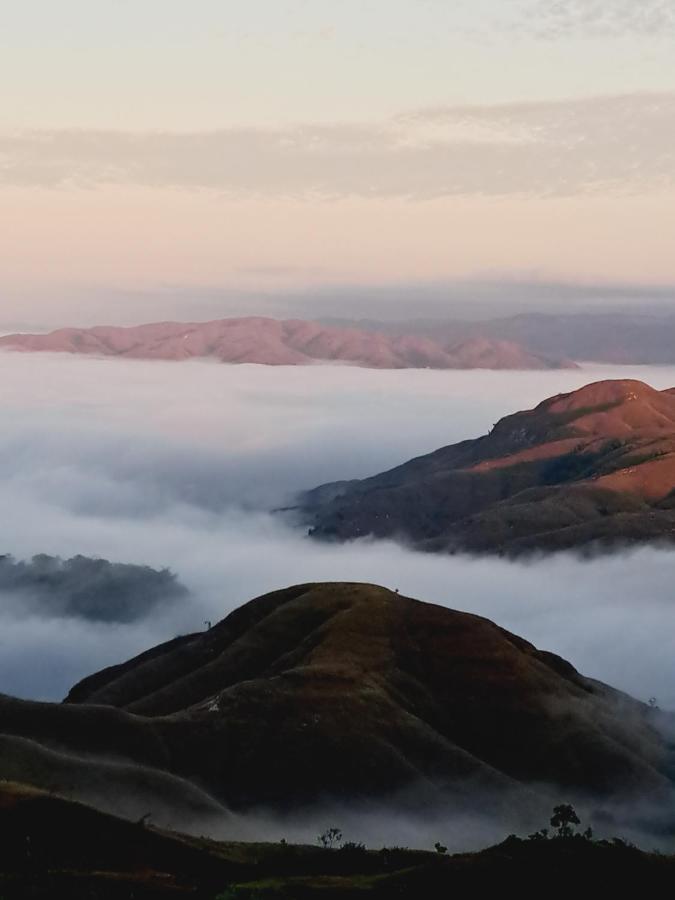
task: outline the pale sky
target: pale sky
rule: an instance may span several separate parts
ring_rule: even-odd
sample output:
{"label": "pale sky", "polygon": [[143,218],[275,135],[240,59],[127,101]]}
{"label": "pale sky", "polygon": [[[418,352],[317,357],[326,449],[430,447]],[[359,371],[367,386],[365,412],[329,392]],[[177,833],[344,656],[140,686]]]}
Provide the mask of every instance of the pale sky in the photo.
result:
{"label": "pale sky", "polygon": [[[200,317],[205,296],[241,296],[238,311],[260,312],[274,293],[321,291],[346,284],[352,289],[481,281],[557,281],[577,284],[674,285],[675,269],[675,0],[239,0],[0,0],[0,324],[135,321],[150,315]],[[148,310],[133,299],[141,295],[155,297]],[[412,300],[403,312],[415,316]]]}

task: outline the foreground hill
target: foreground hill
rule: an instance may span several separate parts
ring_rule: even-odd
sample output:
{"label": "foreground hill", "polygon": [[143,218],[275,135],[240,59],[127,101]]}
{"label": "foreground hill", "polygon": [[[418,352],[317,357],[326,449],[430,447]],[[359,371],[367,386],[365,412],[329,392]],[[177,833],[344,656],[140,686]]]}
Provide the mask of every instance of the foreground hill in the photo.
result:
{"label": "foreground hill", "polygon": [[574,368],[575,364],[566,359],[531,352],[517,343],[494,338],[472,337],[460,340],[440,339],[418,335],[388,335],[367,330],[326,326],[317,322],[252,317],[225,319],[202,323],[158,323],[126,328],[103,326],[86,329],[66,328],[47,334],[17,334],[0,337],[0,348],[30,352],[62,352],[142,359],[183,360],[193,358],[211,358],[228,363],[254,363],[270,365],[302,365],[323,362],[349,363],[369,368],[498,369],[533,369]]}
{"label": "foreground hill", "polygon": [[602,381],[546,400],[533,409],[501,419],[488,435],[443,448],[369,479],[323,486],[303,496],[301,504],[312,526],[310,533],[316,537],[344,540],[368,535],[401,538],[422,549],[441,551],[469,550],[508,553],[564,549],[586,545],[675,540],[675,389],[660,392],[637,380]]}
{"label": "foreground hill", "polygon": [[25,897],[113,900],[183,896],[212,898],[234,879],[241,880],[254,871],[252,866],[245,866],[204,842],[198,842],[181,835],[165,833],[111,816],[84,805],[16,783],[0,781],[0,895],[8,900]]}
{"label": "foreground hill", "polygon": [[226,817],[224,808],[264,807],[295,811],[313,804],[390,802],[416,810],[433,806],[487,810],[515,802],[538,809],[537,795],[582,793],[600,803],[633,796],[668,802],[672,792],[673,751],[656,727],[662,714],[578,673],[569,663],[532,645],[483,618],[414,600],[373,585],[336,583],[297,586],[260,597],[238,609],[208,631],[179,638],[80,682],[62,705],[26,702],[0,696],[0,777],[53,789],[132,817],[152,813],[153,821],[190,823]]}
{"label": "foreground hill", "polygon": [[601,880],[604,891],[633,888],[653,893],[675,876],[675,857],[640,851],[620,840],[594,841],[578,836],[523,840],[513,837],[482,852],[450,856],[401,848],[373,850],[349,843],[335,849],[280,843],[222,843],[159,830],[141,823],[130,823],[76,803],[17,784],[0,782],[0,891],[6,900],[69,898],[73,900],[145,900],[186,896],[202,900],[313,900],[317,898],[347,900],[359,898],[415,900],[441,898],[484,890],[517,890],[521,896],[525,885],[536,885],[531,894],[554,881],[557,891],[572,892]]}

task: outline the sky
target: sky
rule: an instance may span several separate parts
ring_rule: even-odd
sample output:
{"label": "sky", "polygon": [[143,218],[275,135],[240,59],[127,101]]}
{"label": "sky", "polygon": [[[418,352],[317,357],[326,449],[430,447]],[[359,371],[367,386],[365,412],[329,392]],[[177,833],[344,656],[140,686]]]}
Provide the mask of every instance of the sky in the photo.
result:
{"label": "sky", "polygon": [[298,296],[315,316],[340,314],[340,289],[362,298],[366,315],[371,292],[407,285],[404,301],[393,295],[389,306],[398,317],[415,316],[417,298],[434,285],[443,314],[476,283],[504,284],[507,306],[519,284],[577,284],[581,306],[587,285],[632,290],[635,303],[675,304],[675,262],[671,241],[675,220],[675,2],[668,0],[380,0],[194,0],[60,0],[1,1],[0,76],[0,329],[267,313],[285,314]]}

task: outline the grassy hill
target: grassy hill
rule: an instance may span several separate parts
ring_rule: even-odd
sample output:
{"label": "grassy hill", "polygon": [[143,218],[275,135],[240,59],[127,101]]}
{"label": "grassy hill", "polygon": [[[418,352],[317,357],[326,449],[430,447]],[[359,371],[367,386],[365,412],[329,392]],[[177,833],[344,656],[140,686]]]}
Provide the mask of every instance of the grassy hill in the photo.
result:
{"label": "grassy hill", "polygon": [[311,537],[343,541],[368,536],[401,539],[422,550],[446,552],[466,551],[510,554],[578,548],[594,548],[659,541],[671,543],[675,538],[675,392],[655,390],[639,381],[604,381],[544,401],[534,409],[505,417],[485,436],[442,448],[384,473],[362,480],[324,485],[300,497],[300,507]]}

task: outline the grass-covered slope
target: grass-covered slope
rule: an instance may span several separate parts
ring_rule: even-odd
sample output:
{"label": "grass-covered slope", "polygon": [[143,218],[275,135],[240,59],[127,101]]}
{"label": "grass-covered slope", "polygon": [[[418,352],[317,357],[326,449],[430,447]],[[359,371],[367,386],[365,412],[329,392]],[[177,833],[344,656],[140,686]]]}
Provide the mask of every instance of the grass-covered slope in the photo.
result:
{"label": "grass-covered slope", "polygon": [[443,448],[369,479],[323,486],[301,497],[301,506],[313,537],[346,540],[367,536],[398,538],[424,550],[516,553],[655,541],[673,542],[675,535],[675,395],[672,390],[659,392],[638,381],[598,381],[575,392],[550,398],[532,410],[511,415],[499,421],[488,435]]}
{"label": "grass-covered slope", "polygon": [[243,606],[208,631],[171,642],[82,682],[71,691],[64,713],[85,715],[92,704],[112,706],[125,723],[151,735],[166,755],[164,765],[178,776],[198,775],[201,784],[227,805],[244,806],[262,803],[286,807],[328,796],[351,799],[381,797],[415,785],[421,798],[443,788],[465,791],[479,787],[508,792],[515,785],[549,782],[601,793],[638,788],[658,791],[667,787],[668,751],[645,706],[579,674],[569,663],[532,645],[483,618],[411,599],[375,585],[329,583],[297,586],[265,595]]}
{"label": "grass-covered slope", "polygon": [[526,896],[555,895],[562,891],[579,895],[601,885],[603,892],[634,889],[650,894],[666,889],[675,875],[675,858],[640,851],[620,840],[595,841],[579,836],[524,840],[514,837],[481,852],[451,856],[396,847],[373,850],[350,844],[334,849],[278,843],[266,844],[220,843],[156,829],[141,822],[131,823],[16,783],[0,782],[0,895],[5,900],[55,900],[117,900],[190,897],[201,900],[301,900],[372,898],[376,900],[429,900],[494,891],[515,891]]}
{"label": "grass-covered slope", "polygon": [[226,825],[231,810],[263,808],[298,813],[306,808],[347,803],[413,809],[509,809],[512,802],[535,810],[548,792],[587,796],[600,803],[646,796],[660,805],[672,796],[675,751],[659,728],[664,714],[578,673],[571,664],[534,646],[483,618],[412,599],[373,584],[321,583],[295,586],[257,598],[206,631],[176,639],[80,682],[63,704],[36,703],[0,696],[0,777],[31,783],[133,818],[150,813],[152,823],[200,830],[214,819]]}

